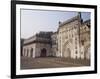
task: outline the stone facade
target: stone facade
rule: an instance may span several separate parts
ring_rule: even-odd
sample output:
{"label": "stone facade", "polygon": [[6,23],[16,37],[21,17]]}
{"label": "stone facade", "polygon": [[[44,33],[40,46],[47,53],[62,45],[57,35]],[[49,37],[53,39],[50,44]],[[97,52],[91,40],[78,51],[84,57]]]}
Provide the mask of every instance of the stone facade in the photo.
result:
{"label": "stone facade", "polygon": [[84,22],[82,21],[81,16],[78,12],[78,15],[64,22],[59,22],[59,26],[57,30],[57,32],[40,32],[40,33],[33,36],[28,39],[24,40],[23,52],[23,56],[31,57],[35,58],[36,57],[43,57],[50,56],[63,57],[77,59],[90,59],[90,26],[91,26],[90,24],[90,20],[88,20]]}
{"label": "stone facade", "polygon": [[79,58],[84,59],[84,58],[89,59],[90,57],[90,20],[85,22],[82,22],[81,16],[79,13],[78,15],[64,22],[59,24],[58,33],[58,56],[61,57],[66,57],[76,59],[81,59]]}

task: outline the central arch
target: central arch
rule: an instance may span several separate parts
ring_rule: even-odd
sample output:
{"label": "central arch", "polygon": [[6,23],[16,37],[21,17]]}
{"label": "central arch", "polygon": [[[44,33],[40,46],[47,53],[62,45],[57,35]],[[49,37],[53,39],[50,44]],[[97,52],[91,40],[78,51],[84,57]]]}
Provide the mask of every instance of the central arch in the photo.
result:
{"label": "central arch", "polygon": [[62,51],[63,49],[63,57],[71,58],[71,53],[72,43],[72,39],[69,39],[71,40],[67,40],[64,44],[63,47]]}
{"label": "central arch", "polygon": [[41,52],[40,56],[42,57],[46,57],[46,53],[47,51],[44,47],[42,50],[41,48]]}

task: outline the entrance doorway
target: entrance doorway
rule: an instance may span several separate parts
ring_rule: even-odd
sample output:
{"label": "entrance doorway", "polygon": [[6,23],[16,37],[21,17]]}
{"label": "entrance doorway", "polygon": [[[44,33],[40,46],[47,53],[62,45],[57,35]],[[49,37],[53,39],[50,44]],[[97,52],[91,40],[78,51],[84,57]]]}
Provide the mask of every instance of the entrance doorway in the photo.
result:
{"label": "entrance doorway", "polygon": [[67,55],[69,59],[71,56],[71,51],[68,47],[67,50]]}
{"label": "entrance doorway", "polygon": [[42,49],[41,50],[41,55],[39,56],[43,57],[46,57],[46,49],[44,48]]}
{"label": "entrance doorway", "polygon": [[90,47],[88,45],[85,49],[84,56],[85,59],[90,59]]}

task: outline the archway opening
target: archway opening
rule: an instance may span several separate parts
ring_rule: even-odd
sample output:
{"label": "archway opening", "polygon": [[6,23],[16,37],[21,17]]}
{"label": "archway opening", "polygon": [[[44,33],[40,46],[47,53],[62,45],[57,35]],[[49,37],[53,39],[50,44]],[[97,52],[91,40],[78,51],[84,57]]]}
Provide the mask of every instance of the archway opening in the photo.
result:
{"label": "archway opening", "polygon": [[86,59],[90,59],[90,47],[88,45],[85,49],[84,58]]}
{"label": "archway opening", "polygon": [[30,55],[32,58],[33,56],[33,48],[31,48]]}
{"label": "archway opening", "polygon": [[70,58],[71,56],[71,52],[70,48],[67,48],[67,52],[66,50],[67,54],[67,57]]}
{"label": "archway opening", "polygon": [[44,48],[42,49],[41,50],[41,55],[39,56],[43,57],[46,57],[46,52],[47,52],[45,48]]}

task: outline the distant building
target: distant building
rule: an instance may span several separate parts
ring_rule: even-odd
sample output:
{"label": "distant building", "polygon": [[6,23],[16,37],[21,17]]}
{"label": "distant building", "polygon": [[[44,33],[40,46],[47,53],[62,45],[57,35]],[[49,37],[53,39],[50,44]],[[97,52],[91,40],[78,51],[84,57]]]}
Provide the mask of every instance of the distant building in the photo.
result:
{"label": "distant building", "polygon": [[50,56],[63,57],[77,59],[90,59],[90,45],[91,47],[90,42],[90,29],[91,25],[90,24],[90,20],[88,20],[84,22],[82,21],[80,13],[78,13],[78,15],[64,22],[59,22],[59,26],[57,30],[57,32],[41,32],[25,40],[24,41],[23,52],[23,56],[31,57],[35,58],[36,57],[43,57]]}

